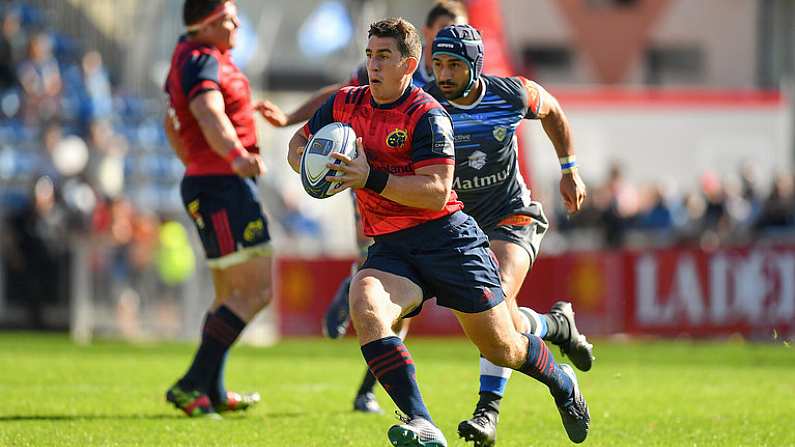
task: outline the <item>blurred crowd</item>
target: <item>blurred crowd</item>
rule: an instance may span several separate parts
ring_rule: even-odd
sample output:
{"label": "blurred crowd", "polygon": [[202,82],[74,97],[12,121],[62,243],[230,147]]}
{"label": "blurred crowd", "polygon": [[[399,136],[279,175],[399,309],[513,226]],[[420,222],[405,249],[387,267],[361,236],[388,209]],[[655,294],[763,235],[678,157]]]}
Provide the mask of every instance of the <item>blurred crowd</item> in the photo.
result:
{"label": "blurred crowd", "polygon": [[588,248],[653,247],[680,245],[698,246],[706,249],[747,244],[762,239],[778,240],[795,238],[795,179],[791,172],[780,172],[772,178],[763,179],[753,163],[746,163],[735,173],[704,172],[700,178],[697,189],[681,191],[677,185],[653,183],[639,185],[627,180],[620,163],[614,163],[610,168],[608,177],[603,184],[590,184],[590,196],[583,211],[570,219],[559,211],[556,220],[561,234],[597,233],[595,246]]}
{"label": "blurred crowd", "polygon": [[163,225],[182,208],[174,188],[182,174],[182,166],[169,150],[160,123],[162,105],[114,90],[112,80],[99,52],[90,48],[85,49],[68,37],[51,31],[43,12],[24,3],[6,2],[0,8],[0,239],[7,300],[18,302],[28,309],[29,323],[36,327],[45,326],[43,307],[47,304],[66,302],[70,289],[70,268],[76,246],[89,247],[88,260],[95,280],[94,289],[114,288],[104,296],[121,296],[125,290],[143,283],[139,278],[164,276],[151,274],[164,247],[161,240]]}
{"label": "blurred crowd", "polygon": [[[52,29],[46,12],[22,1],[0,2],[0,261],[7,302],[27,308],[27,327],[54,326],[46,319],[46,309],[50,304],[67,305],[75,276],[70,270],[76,261],[90,266],[91,296],[108,297],[111,305],[119,306],[115,314],[130,315],[148,296],[158,300],[168,294],[177,299],[176,290],[194,271],[195,237],[191,243],[192,225],[184,213],[178,187],[184,168],[169,146],[162,125],[164,98],[145,98],[121,89],[106,67],[100,52]],[[286,246],[319,247],[324,234],[318,220],[306,214],[295,195],[289,195],[267,180],[262,183],[272,219],[270,231],[289,241]],[[0,314],[0,325],[7,324],[10,316]],[[75,260],[78,255],[88,259]]]}

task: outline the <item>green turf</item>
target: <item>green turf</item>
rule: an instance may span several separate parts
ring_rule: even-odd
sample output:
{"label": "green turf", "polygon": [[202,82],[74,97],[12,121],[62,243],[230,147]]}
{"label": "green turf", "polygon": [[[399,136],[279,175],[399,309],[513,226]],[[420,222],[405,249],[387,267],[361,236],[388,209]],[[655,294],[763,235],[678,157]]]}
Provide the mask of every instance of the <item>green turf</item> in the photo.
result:
{"label": "green turf", "polygon": [[[378,417],[351,413],[352,394],[364,370],[357,345],[351,340],[339,342],[320,340],[287,340],[272,349],[241,347],[233,352],[227,374],[231,389],[261,391],[265,403],[247,414],[227,417],[222,421],[189,420],[164,403],[163,392],[189,363],[193,347],[187,344],[133,345],[105,342],[79,348],[60,336],[9,333],[0,335],[0,446],[152,446],[169,445],[222,446],[387,446],[386,431],[395,420],[392,414],[393,405],[380,389],[377,396],[388,414]],[[611,343],[597,343],[597,362],[591,372],[578,374],[591,409],[592,431],[585,446],[795,446],[795,349],[782,344],[758,345],[737,343],[695,344],[687,342]],[[458,421],[471,412],[477,394],[477,352],[464,340],[408,340],[418,368],[418,376],[429,408],[453,447],[466,445],[454,434]],[[520,374],[514,374],[503,403],[498,446],[569,446],[550,396],[541,385]]]}

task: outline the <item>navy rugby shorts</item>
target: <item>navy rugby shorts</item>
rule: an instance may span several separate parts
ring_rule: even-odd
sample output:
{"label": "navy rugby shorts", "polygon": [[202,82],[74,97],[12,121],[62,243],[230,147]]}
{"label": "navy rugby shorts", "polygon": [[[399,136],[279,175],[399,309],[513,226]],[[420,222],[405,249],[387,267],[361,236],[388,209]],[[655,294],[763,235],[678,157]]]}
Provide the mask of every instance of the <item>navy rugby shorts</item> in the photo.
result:
{"label": "navy rugby shorts", "polygon": [[[423,302],[435,296],[438,305],[466,313],[478,313],[492,308],[504,300],[496,259],[490,249],[487,238],[471,216],[459,211],[450,215],[390,234],[375,237],[368,251],[368,257],[361,269],[370,268],[404,277],[418,285],[423,290]],[[402,317],[410,317],[420,313],[421,304]]]}
{"label": "navy rugby shorts", "polygon": [[269,255],[271,249],[267,221],[262,213],[255,180],[234,175],[210,175],[206,176],[185,176],[181,183],[181,196],[186,209],[197,229],[210,267],[222,269],[245,262],[255,257]]}
{"label": "navy rugby shorts", "polygon": [[523,208],[516,211],[502,219],[493,229],[486,231],[489,240],[500,240],[513,243],[518,245],[528,252],[532,265],[538,257],[542,240],[548,229],[549,225],[548,221],[539,202],[531,202],[529,206]]}

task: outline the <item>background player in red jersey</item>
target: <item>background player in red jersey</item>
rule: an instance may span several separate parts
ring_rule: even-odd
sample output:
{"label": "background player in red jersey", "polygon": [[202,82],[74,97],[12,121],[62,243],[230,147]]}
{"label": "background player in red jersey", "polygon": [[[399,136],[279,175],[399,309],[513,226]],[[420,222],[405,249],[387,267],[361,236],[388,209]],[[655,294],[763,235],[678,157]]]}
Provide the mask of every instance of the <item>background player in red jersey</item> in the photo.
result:
{"label": "background player in red jersey", "polygon": [[452,126],[449,116],[431,96],[411,85],[411,77],[419,64],[420,40],[412,25],[401,19],[389,19],[371,25],[367,50],[369,86],[341,89],[316,112],[312,120],[291,139],[288,159],[291,166],[298,173],[300,155],[311,133],[334,121],[350,124],[357,133],[358,156],[353,159],[334,153],[341,165],[328,164],[344,175],[328,179],[339,182],[341,188],[354,188],[366,235],[375,237],[365,262],[349,288],[351,313],[366,363],[395,403],[406,415],[402,424],[392,426],[387,433],[394,446],[447,446],[444,436],[434,424],[418,389],[414,363],[401,339],[391,330],[395,321],[419,312],[425,299],[436,296],[438,304],[452,309],[466,334],[486,358],[497,365],[513,368],[546,384],[554,398],[571,438],[580,443],[587,435],[590,420],[586,404],[570,366],[557,364],[541,338],[516,331],[501,287],[499,273],[487,239],[472,218],[460,211],[462,206],[452,188],[454,156]]}
{"label": "background player in red jersey", "polygon": [[239,24],[235,2],[220,0],[186,0],[183,7],[183,19],[187,29],[175,48],[165,88],[171,104],[164,124],[170,143],[187,168],[181,184],[181,194],[187,211],[197,227],[213,276],[215,299],[208,311],[203,325],[201,343],[187,372],[166,393],[167,400],[190,416],[218,416],[217,412],[246,409],[260,400],[258,393],[240,394],[225,391],[223,373],[227,352],[248,323],[271,299],[271,250],[268,229],[257,196],[255,178],[266,171],[258,152],[251,96],[248,80],[231,60],[230,50],[234,47]]}

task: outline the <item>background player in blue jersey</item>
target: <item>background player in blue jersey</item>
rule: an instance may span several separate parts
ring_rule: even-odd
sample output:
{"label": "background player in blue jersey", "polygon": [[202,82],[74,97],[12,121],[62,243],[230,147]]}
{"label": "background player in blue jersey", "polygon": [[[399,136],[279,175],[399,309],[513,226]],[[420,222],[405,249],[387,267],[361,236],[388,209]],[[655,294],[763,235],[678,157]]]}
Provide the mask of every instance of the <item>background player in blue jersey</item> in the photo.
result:
{"label": "background player in blue jersey", "polygon": [[[540,203],[531,201],[529,192],[518,170],[516,130],[522,119],[539,119],[560,158],[563,171],[560,190],[568,211],[576,214],[587,192],[577,171],[569,123],[557,101],[539,85],[522,77],[498,77],[482,75],[484,56],[483,42],[478,31],[469,25],[456,25],[441,29],[433,42],[432,49],[435,84],[425,87],[450,113],[454,123],[456,166],[453,186],[465,206],[465,211],[475,219],[487,235],[498,260],[503,288],[516,328],[522,332],[534,334],[559,346],[579,369],[589,371],[592,360],[592,347],[576,329],[571,303],[557,302],[548,314],[538,315],[530,309],[517,307],[516,296],[539,251],[541,240],[547,228],[547,221]],[[512,369],[500,367],[482,357],[480,395],[473,417],[459,424],[459,435],[479,446],[491,446],[495,444],[499,405]]]}
{"label": "background player in blue jersey", "polygon": [[[472,218],[460,211],[462,206],[452,188],[455,159],[451,119],[433,97],[411,85],[411,77],[419,62],[420,43],[413,26],[401,19],[387,19],[371,26],[367,51],[370,86],[343,89],[336,93],[291,140],[288,161],[298,173],[300,154],[310,135],[331,121],[349,124],[359,136],[357,157],[353,159],[337,153],[331,155],[342,163],[326,165],[343,175],[327,179],[355,191],[366,235],[375,237],[366,261],[350,286],[350,308],[363,354],[368,366],[401,411],[406,414],[402,424],[392,426],[387,434],[395,446],[447,446],[444,436],[434,424],[417,386],[415,365],[402,340],[391,330],[395,321],[419,313],[424,300],[435,296],[439,305],[452,309],[467,336],[487,359],[500,366],[513,368],[546,384],[552,395],[570,439],[578,443],[586,439],[591,418],[571,366],[557,364],[541,338],[531,334],[523,334],[516,329],[504,295],[493,253],[488,249],[488,239]],[[406,138],[389,138],[399,130]]]}

